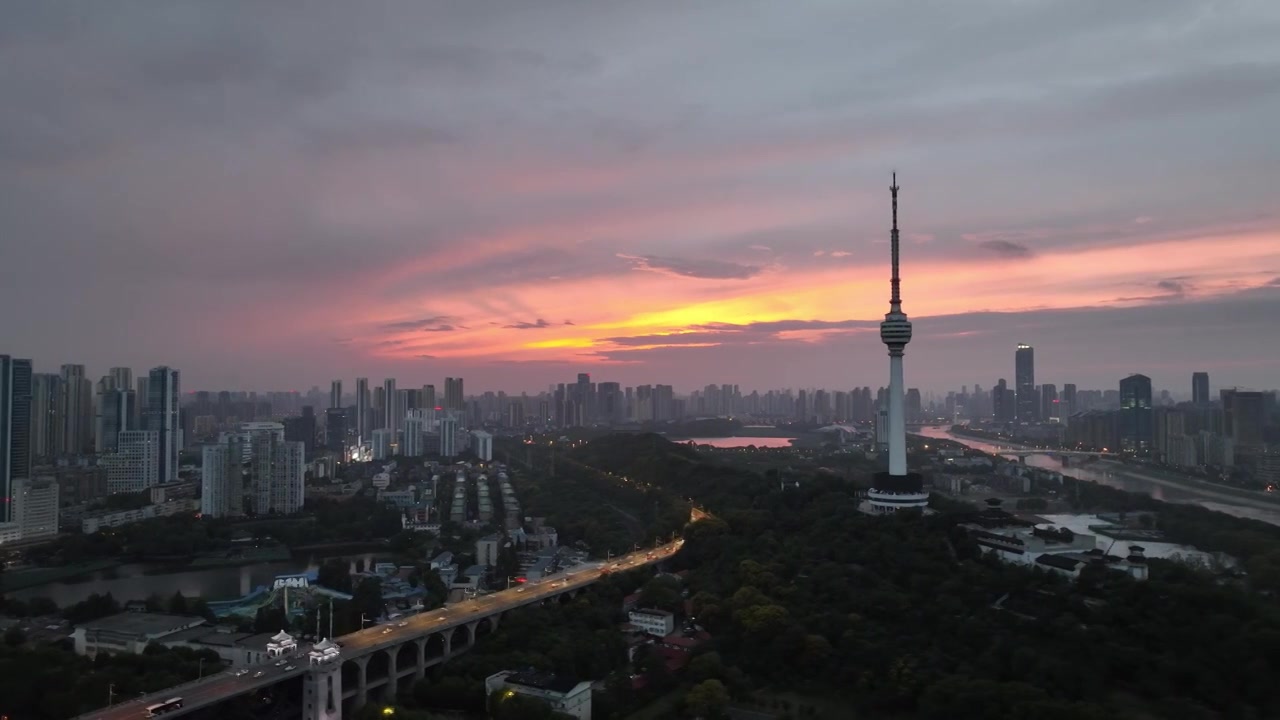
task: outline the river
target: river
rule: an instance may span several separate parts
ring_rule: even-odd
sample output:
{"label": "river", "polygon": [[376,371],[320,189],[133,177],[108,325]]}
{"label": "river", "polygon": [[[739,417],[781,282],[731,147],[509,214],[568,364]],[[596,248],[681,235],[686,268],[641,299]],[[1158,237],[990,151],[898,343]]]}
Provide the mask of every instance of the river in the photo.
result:
{"label": "river", "polygon": [[[231,600],[244,596],[260,585],[270,586],[276,576],[299,573],[316,569],[326,556],[308,556],[289,561],[265,563],[238,567],[226,567],[192,570],[174,566],[145,563],[126,564],[110,569],[93,572],[78,578],[6,592],[6,596],[26,600],[36,597],[45,597],[64,607],[83,601],[91,594],[111,593],[120,603],[144,599],[155,593],[167,599],[179,591],[186,597],[200,597],[210,601]],[[364,554],[355,556],[343,556],[354,565],[358,557],[369,567],[374,560],[374,554]]]}
{"label": "river", "polygon": [[[1112,461],[1101,460],[1088,466],[1075,466],[1063,467],[1060,461],[1045,455],[1033,455],[1026,458],[1026,464],[1135,493],[1142,493],[1165,502],[1198,504],[1209,509],[1240,517],[1251,518],[1280,526],[1280,504],[1264,499],[1254,499],[1215,489],[1196,486],[1194,479],[1183,482],[1161,478],[1135,471],[1126,465]],[[1011,445],[999,445],[973,438],[953,435],[949,429],[941,427],[926,427],[915,433],[923,437],[950,440],[989,454],[996,454],[1018,447]]]}

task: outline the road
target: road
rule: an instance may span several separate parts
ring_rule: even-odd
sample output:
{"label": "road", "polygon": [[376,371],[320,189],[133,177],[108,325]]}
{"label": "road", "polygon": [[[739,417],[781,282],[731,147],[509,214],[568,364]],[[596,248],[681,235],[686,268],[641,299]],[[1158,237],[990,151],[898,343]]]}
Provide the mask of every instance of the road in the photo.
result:
{"label": "road", "polygon": [[[606,561],[599,561],[577,566],[540,580],[417,614],[394,623],[375,626],[337,638],[343,659],[365,654],[462,625],[477,619],[537,602],[575,588],[588,586],[606,575],[660,562],[683,546],[683,539],[649,550],[643,550]],[[300,644],[297,654],[289,660],[294,669],[272,665],[255,667],[243,676],[232,670],[223,671],[200,680],[79,716],[77,720],[137,720],[146,716],[145,707],[174,697],[183,698],[184,706],[181,710],[165,714],[166,718],[187,713],[306,672],[310,644]]]}

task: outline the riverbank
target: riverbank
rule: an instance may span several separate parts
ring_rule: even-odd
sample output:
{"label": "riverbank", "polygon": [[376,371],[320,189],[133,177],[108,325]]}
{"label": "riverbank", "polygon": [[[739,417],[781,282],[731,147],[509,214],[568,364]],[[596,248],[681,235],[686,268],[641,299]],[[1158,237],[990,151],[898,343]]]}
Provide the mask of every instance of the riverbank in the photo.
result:
{"label": "riverbank", "polygon": [[6,570],[0,578],[0,591],[8,592],[26,589],[52,583],[70,580],[83,576],[116,568],[123,564],[123,561],[115,559],[104,559],[104,560],[57,567],[37,567],[14,570]]}

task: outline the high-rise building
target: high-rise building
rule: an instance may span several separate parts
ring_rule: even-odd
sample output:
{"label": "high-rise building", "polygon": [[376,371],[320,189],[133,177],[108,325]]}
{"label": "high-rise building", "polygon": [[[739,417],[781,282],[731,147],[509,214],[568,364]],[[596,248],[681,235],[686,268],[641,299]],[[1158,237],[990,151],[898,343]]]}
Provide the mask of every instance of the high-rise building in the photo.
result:
{"label": "high-rise building", "polygon": [[1034,350],[1032,346],[1024,343],[1016,347],[1015,360],[1016,420],[1020,422],[1034,422],[1038,419],[1037,415],[1038,405],[1038,395],[1035,391]]}
{"label": "high-rise building", "polygon": [[371,440],[371,400],[367,377],[358,377],[356,381],[356,424],[357,444],[362,444]]}
{"label": "high-rise building", "polygon": [[122,431],[117,435],[117,449],[100,460],[100,464],[105,468],[107,480],[107,490],[109,494],[142,492],[160,482],[159,465],[160,451],[158,433],[152,430]]}
{"label": "high-rise building", "polygon": [[95,448],[98,453],[114,452],[117,446],[119,432],[137,429],[134,418],[136,417],[136,392],[128,385],[105,389],[99,393]]}
{"label": "high-rise building", "polygon": [[49,461],[56,456],[61,445],[60,436],[62,426],[58,414],[61,377],[56,374],[33,374],[32,383],[31,424],[31,448],[33,459]]}
{"label": "high-rise building", "polygon": [[329,402],[328,408],[342,408],[342,380],[333,380],[331,383]]}
{"label": "high-rise building", "polygon": [[1039,395],[1041,404],[1040,419],[1047,421],[1055,421],[1059,420],[1059,400],[1056,385],[1046,383],[1041,386]]}
{"label": "high-rise building", "polygon": [[490,433],[480,430],[471,432],[475,443],[474,451],[478,459],[485,462],[490,462],[493,458],[493,437]]}
{"label": "high-rise building", "polygon": [[463,383],[463,378],[457,378],[447,377],[445,381],[445,398],[444,409],[459,414],[464,413],[466,409],[464,400]]}
{"label": "high-rise building", "polygon": [[1209,376],[1207,372],[1193,372],[1192,379],[1192,402],[1197,405],[1206,405],[1210,403],[1209,388]]}
{"label": "high-rise building", "polygon": [[243,514],[243,453],[240,436],[233,434],[223,436],[218,443],[203,446],[201,475],[202,481],[201,512],[203,516],[212,518],[239,516]]}
{"label": "high-rise building", "polygon": [[394,448],[395,433],[383,427],[373,431],[371,441],[371,450],[373,459],[379,461],[388,459],[393,456]]}
{"label": "high-rise building", "polygon": [[1150,452],[1153,439],[1152,404],[1152,386],[1150,377],[1139,374],[1133,374],[1121,380],[1119,385],[1120,403],[1120,429],[1119,436],[1122,450],[1136,454],[1146,454]]}
{"label": "high-rise building", "polygon": [[182,434],[179,416],[180,378],[178,371],[165,366],[158,366],[149,372],[146,418],[146,429],[155,432],[158,451],[157,470],[160,483],[178,482],[178,458],[182,445]]}
{"label": "high-rise building", "polygon": [[[135,383],[136,407],[136,416],[134,420],[136,427],[141,428],[145,426],[149,400],[150,396],[149,389],[150,377],[147,375],[138,378]],[[220,406],[226,404],[220,402]]]}
{"label": "high-rise building", "polygon": [[1225,435],[1231,438],[1237,451],[1262,447],[1265,441],[1264,430],[1267,414],[1266,410],[1267,400],[1266,394],[1256,391],[1249,391],[1234,388],[1220,390],[1220,395],[1223,413],[1223,430]]}
{"label": "high-rise building", "polygon": [[403,437],[399,453],[407,457],[420,457],[425,455],[425,433],[427,429],[425,410],[415,409],[407,412],[404,424]]}
{"label": "high-rise building", "polygon": [[13,519],[12,506],[16,481],[29,479],[31,467],[31,436],[32,360],[12,358],[7,355],[0,355],[0,490],[3,494],[3,502],[0,508],[0,522],[9,522]]}
{"label": "high-rise building", "polygon": [[396,387],[396,380],[392,378],[386,378],[383,385],[383,394],[384,402],[382,427],[395,432],[400,430],[403,420],[403,409],[400,405],[399,396]]}
{"label": "high-rise building", "polygon": [[259,515],[282,514],[292,514],[301,511],[305,501],[305,448],[303,443],[280,440],[280,433],[270,432],[252,433],[249,481],[254,512]]}
{"label": "high-rise building", "polygon": [[338,453],[345,459],[345,450],[348,432],[347,415],[346,410],[342,408],[328,408],[325,415],[325,441],[327,450]]}
{"label": "high-rise building", "polygon": [[890,383],[888,393],[887,431],[888,439],[888,471],[875,474],[868,495],[873,512],[889,513],[908,508],[922,508],[927,506],[929,495],[924,492],[922,475],[908,472],[906,458],[905,403],[903,360],[906,346],[912,338],[912,326],[901,306],[899,267],[898,190],[895,174],[891,189],[893,222],[891,232],[891,288],[890,309],[881,325],[881,340],[887,347],[890,360]]}
{"label": "high-rise building", "polygon": [[440,455],[444,458],[451,458],[457,456],[458,452],[457,444],[458,422],[455,416],[448,414],[439,421]]}
{"label": "high-rise building", "polygon": [[125,367],[114,367],[109,370],[108,377],[111,377],[112,385],[115,389],[128,390],[132,390],[134,382],[131,368]]}
{"label": "high-rise building", "polygon": [[86,378],[84,365],[64,364],[61,368],[61,389],[58,413],[62,423],[62,445],[59,449],[60,454],[73,455],[84,454],[92,449],[92,383]]}
{"label": "high-rise building", "polygon": [[438,403],[435,386],[431,383],[423,386],[421,393],[421,408],[434,408],[438,407]]}

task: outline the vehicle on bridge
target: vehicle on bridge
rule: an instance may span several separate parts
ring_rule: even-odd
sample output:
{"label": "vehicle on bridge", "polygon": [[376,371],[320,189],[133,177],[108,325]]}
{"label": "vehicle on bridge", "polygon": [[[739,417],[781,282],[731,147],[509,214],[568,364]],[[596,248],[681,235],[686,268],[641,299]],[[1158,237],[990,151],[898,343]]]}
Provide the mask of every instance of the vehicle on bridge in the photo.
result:
{"label": "vehicle on bridge", "polygon": [[162,702],[147,706],[145,710],[147,718],[154,718],[166,713],[183,708],[183,699],[180,697],[175,697]]}

